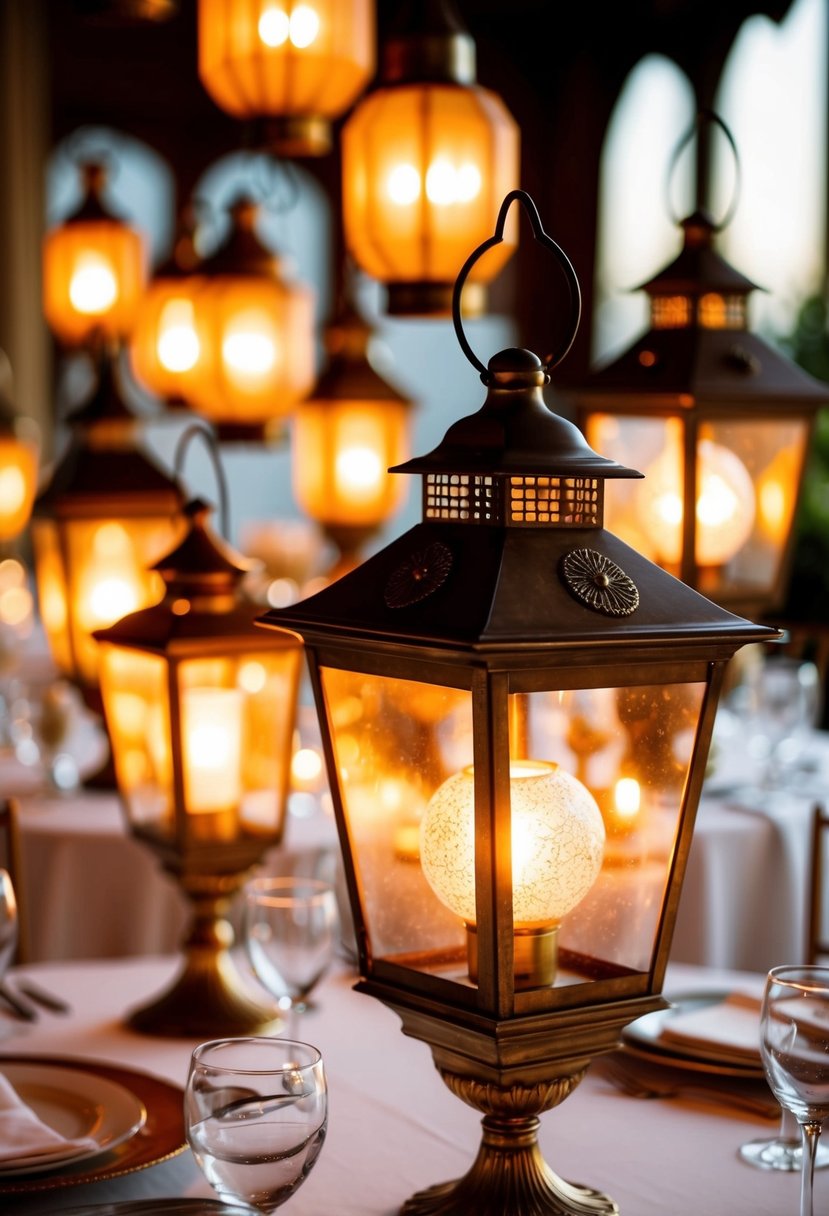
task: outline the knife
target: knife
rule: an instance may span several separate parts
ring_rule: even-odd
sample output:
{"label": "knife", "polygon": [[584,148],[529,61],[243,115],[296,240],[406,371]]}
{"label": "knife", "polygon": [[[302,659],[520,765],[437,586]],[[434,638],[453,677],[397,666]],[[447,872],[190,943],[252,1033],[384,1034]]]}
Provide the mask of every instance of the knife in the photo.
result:
{"label": "knife", "polygon": [[63,999],[37,985],[31,980],[21,978],[16,981],[18,991],[30,1000],[53,1012],[65,1014],[71,1011],[70,1005]]}
{"label": "knife", "polygon": [[5,982],[0,982],[0,996],[14,1012],[17,1016],[25,1020],[30,1021],[36,1020],[37,1016],[36,1012],[34,1008],[21,999],[15,992],[13,992]]}

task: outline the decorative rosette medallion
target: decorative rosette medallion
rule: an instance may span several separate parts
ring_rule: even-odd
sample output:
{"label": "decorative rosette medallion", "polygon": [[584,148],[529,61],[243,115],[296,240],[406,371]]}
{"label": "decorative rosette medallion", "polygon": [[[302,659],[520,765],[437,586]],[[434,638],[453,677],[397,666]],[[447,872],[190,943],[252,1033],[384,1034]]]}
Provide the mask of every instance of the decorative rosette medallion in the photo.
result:
{"label": "decorative rosette medallion", "polygon": [[639,592],[631,578],[612,560],[595,550],[580,548],[565,554],[561,563],[561,576],[566,586],[576,598],[595,610],[611,616],[627,616],[634,612],[639,604]]}
{"label": "decorative rosette medallion", "polygon": [[414,554],[393,572],[387,581],[384,593],[385,602],[389,608],[402,608],[423,600],[435,592],[445,581],[452,567],[453,559],[451,550],[443,543],[435,542]]}

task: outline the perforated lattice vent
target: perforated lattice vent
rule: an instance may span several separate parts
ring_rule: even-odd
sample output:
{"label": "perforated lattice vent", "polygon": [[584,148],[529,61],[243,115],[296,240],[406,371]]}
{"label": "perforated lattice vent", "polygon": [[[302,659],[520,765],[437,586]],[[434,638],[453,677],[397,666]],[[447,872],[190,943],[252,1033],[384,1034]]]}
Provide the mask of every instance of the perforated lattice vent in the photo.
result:
{"label": "perforated lattice vent", "polygon": [[509,523],[532,525],[547,524],[573,526],[600,526],[602,514],[602,481],[594,478],[562,478],[547,476],[515,476],[510,478],[509,499]]}
{"label": "perforated lattice vent", "polygon": [[452,474],[427,474],[424,480],[424,517],[428,520],[447,520],[475,523],[499,523],[501,514],[496,478],[484,475]]}

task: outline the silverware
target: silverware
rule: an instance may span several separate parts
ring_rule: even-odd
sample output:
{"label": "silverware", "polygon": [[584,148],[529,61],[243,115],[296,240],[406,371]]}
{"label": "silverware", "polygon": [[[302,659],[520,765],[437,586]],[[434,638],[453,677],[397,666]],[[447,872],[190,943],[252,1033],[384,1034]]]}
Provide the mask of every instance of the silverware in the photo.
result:
{"label": "silverware", "polygon": [[17,978],[16,983],[17,991],[25,997],[46,1009],[55,1013],[66,1014],[71,1012],[71,1006],[62,998],[44,989],[29,979]]}
{"label": "silverware", "polygon": [[780,1121],[780,1105],[771,1095],[739,1088],[740,1085],[752,1085],[757,1083],[740,1081],[725,1083],[721,1080],[702,1080],[697,1075],[693,1081],[676,1070],[643,1069],[619,1056],[604,1056],[595,1061],[593,1067],[621,1092],[631,1097],[647,1099],[666,1098],[690,1098],[707,1101],[751,1114],[759,1118]]}
{"label": "silverware", "polygon": [[13,991],[5,981],[0,981],[0,997],[11,1009],[19,1018],[29,1021],[33,1021],[37,1019],[37,1014],[34,1008],[23,1000],[18,994]]}

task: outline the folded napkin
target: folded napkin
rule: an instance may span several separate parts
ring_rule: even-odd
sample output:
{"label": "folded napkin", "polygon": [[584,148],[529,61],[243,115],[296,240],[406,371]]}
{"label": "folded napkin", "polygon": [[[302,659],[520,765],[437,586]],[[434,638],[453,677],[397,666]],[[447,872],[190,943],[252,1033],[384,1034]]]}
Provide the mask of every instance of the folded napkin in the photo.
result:
{"label": "folded napkin", "polygon": [[734,992],[726,996],[722,1001],[676,1012],[665,1018],[659,1038],[664,1043],[710,1053],[716,1052],[718,1057],[748,1064],[760,1064],[760,1014],[762,1001],[757,997],[743,992]]}
{"label": "folded napkin", "polygon": [[0,1163],[16,1163],[37,1164],[51,1160],[64,1160],[100,1148],[96,1140],[86,1137],[71,1139],[65,1137],[43,1122],[34,1111],[20,1096],[5,1076],[0,1072]]}

